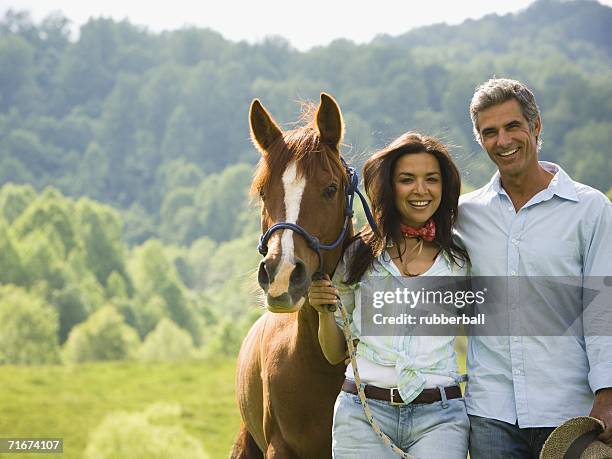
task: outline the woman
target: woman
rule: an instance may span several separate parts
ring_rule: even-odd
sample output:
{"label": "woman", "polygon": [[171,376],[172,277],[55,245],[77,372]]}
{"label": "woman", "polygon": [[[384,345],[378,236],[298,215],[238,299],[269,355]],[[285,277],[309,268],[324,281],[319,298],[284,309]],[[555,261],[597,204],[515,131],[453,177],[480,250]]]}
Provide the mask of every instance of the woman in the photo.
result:
{"label": "woman", "polygon": [[[466,276],[468,254],[453,243],[451,232],[456,217],[460,186],[459,174],[444,145],[434,138],[416,133],[406,133],[368,159],[364,167],[364,180],[379,234],[366,225],[347,249],[334,275],[333,282],[328,279],[314,282],[309,290],[309,303],[319,312],[319,339],[324,355],[333,365],[346,359],[346,343],[340,327],[340,313],[331,314],[326,306],[341,301],[349,313],[350,328],[354,338],[358,339],[357,360],[359,372],[371,410],[382,431],[400,448],[419,459],[442,458],[465,459],[467,455],[469,423],[459,384],[453,336],[366,336],[361,334],[361,321],[356,318],[361,308],[360,284],[381,276]],[[333,426],[333,457],[338,458],[396,458],[397,454],[384,444],[366,419],[358,397],[351,365],[346,370],[346,380],[335,404]]]}

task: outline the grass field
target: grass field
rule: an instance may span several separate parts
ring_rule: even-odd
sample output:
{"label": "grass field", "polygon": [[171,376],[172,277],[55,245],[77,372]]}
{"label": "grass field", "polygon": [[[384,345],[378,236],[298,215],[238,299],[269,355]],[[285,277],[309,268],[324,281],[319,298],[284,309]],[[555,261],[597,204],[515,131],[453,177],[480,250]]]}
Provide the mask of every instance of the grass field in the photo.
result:
{"label": "grass field", "polygon": [[64,441],[64,455],[24,454],[1,454],[1,458],[36,459],[47,457],[81,458],[87,443],[89,433],[99,425],[107,414],[118,410],[139,411],[156,402],[180,403],[183,413],[179,421],[188,433],[200,441],[211,458],[227,458],[239,424],[239,417],[234,398],[234,359],[206,362],[144,364],[131,362],[93,363],[70,367],[61,366],[29,367],[0,366],[0,437],[62,437]]}
{"label": "grass field", "polygon": [[[200,441],[212,459],[227,458],[239,425],[239,416],[234,399],[234,359],[202,362],[145,364],[132,362],[89,363],[72,367],[60,366],[26,367],[0,366],[0,437],[62,437],[64,441],[64,455],[18,454],[2,454],[1,458],[38,459],[46,457],[82,458],[90,434],[108,414],[117,411],[141,411],[156,402],[178,403],[183,411],[179,421],[188,433]],[[465,369],[465,338],[459,338],[457,343],[461,371]]]}

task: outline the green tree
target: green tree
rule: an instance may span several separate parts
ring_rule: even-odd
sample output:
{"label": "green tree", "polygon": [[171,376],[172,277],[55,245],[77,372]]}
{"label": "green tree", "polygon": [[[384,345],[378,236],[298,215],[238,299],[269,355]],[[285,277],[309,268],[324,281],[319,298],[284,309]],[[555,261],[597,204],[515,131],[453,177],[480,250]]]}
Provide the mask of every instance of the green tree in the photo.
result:
{"label": "green tree", "polygon": [[15,245],[25,274],[26,282],[28,286],[33,286],[38,283],[44,283],[51,289],[60,289],[64,287],[65,277],[62,267],[62,261],[64,257],[64,250],[62,242],[57,234],[44,228],[39,229],[35,229],[30,232],[24,237],[20,238]]}
{"label": "green tree", "polygon": [[97,143],[93,142],[88,145],[79,167],[77,179],[78,183],[75,187],[79,194],[89,196],[95,199],[103,198],[110,167],[108,158]]}
{"label": "green tree", "polygon": [[107,283],[106,294],[108,298],[128,298],[128,291],[126,282],[123,276],[113,270],[107,279]]}
{"label": "green tree", "polygon": [[35,181],[34,176],[30,173],[25,165],[21,161],[14,157],[8,156],[0,158],[0,183],[14,182],[15,183],[34,183]]}
{"label": "green tree", "polygon": [[119,360],[132,358],[135,353],[140,342],[138,335],[135,330],[125,324],[122,316],[111,306],[105,306],[89,317],[85,322],[74,327],[70,333],[64,347],[64,357],[67,362],[74,363],[89,361]]}
{"label": "green tree", "polygon": [[607,190],[612,182],[612,163],[609,158],[608,146],[612,127],[612,122],[592,122],[571,131],[566,135],[564,146],[564,163],[573,164],[574,179],[591,185],[603,191]]}
{"label": "green tree", "polygon": [[69,290],[74,289],[78,290],[78,295],[81,299],[82,304],[86,307],[87,315],[103,306],[107,298],[104,287],[99,283],[94,273],[89,270],[86,260],[86,253],[80,248],[74,249],[69,253],[67,258],[62,265],[62,271],[66,284],[65,288]]}
{"label": "green tree", "polygon": [[[197,212],[194,208],[194,199],[195,189],[184,187],[173,188],[164,198],[160,210],[160,218],[162,225],[160,231],[165,240],[172,242],[179,243],[190,242],[197,237],[198,223]],[[192,217],[192,221],[185,217],[180,218],[186,211],[188,216]]]}
{"label": "green tree", "polygon": [[58,258],[63,259],[70,250],[75,247],[75,235],[72,218],[73,210],[73,203],[65,198],[55,188],[46,188],[25,210],[14,222],[13,228],[17,237],[23,238],[33,232],[39,231],[45,234],[49,237],[57,237],[60,243],[58,247]]}
{"label": "green tree", "polygon": [[154,404],[141,413],[116,412],[109,414],[92,433],[84,455],[85,459],[130,459],[134,458],[165,459],[171,457],[175,459],[209,459],[198,440],[187,433],[183,427],[178,424],[181,416],[180,405]]}
{"label": "green tree", "polygon": [[[191,334],[195,343],[199,344],[201,337],[201,320],[197,315],[193,304],[188,298],[186,288],[179,277],[175,267],[166,255],[163,245],[157,240],[149,240],[144,244],[134,249],[128,264],[128,269],[133,280],[137,298],[141,305],[150,305],[153,298],[159,297],[167,316]],[[154,304],[158,304],[160,300],[155,300]],[[159,309],[157,306],[151,310]],[[147,327],[152,324],[148,323]]]}
{"label": "green tree", "polygon": [[16,128],[7,133],[5,138],[1,142],[3,150],[9,153],[13,159],[17,159],[26,169],[28,173],[34,175],[36,184],[45,184],[48,176],[58,176],[62,169],[64,156],[61,151],[55,147],[48,145],[44,145],[39,136],[35,131],[21,128]]}
{"label": "green tree", "polygon": [[52,290],[50,293],[50,302],[56,310],[58,316],[59,322],[58,336],[60,344],[63,344],[67,339],[70,332],[74,326],[86,320],[89,314],[89,308],[86,302],[86,298],[82,293],[80,288],[76,285],[72,284],[68,284],[62,290]]}
{"label": "green tree", "polygon": [[25,210],[36,197],[36,192],[31,185],[17,185],[12,183],[8,183],[1,188],[0,189],[0,213],[8,224],[12,224],[17,217]]}
{"label": "green tree", "polygon": [[[136,77],[124,75],[118,81],[113,90],[105,100],[101,120],[99,144],[108,157],[109,171],[106,194],[111,199],[124,205],[131,203],[126,193],[130,183],[130,177],[124,173],[126,160],[136,148],[136,136],[140,122],[140,109],[138,97],[139,81]],[[153,163],[157,158],[153,157]]]}
{"label": "green tree", "polygon": [[24,91],[30,88],[33,82],[34,72],[34,50],[30,44],[23,38],[15,35],[5,35],[0,37],[0,111],[4,112],[10,107],[19,103],[21,98],[25,97]]}
{"label": "green tree", "polygon": [[238,217],[249,205],[248,188],[252,174],[252,167],[246,164],[237,164],[228,167],[220,174],[208,176],[198,189],[196,197],[196,207],[198,208],[203,235],[219,242],[231,239],[241,234],[243,229],[237,224]]}
{"label": "green tree", "polygon": [[[156,188],[159,189],[161,196],[165,196],[174,189],[181,187],[194,188],[200,185],[204,178],[203,172],[195,163],[189,162],[182,158],[166,162],[157,169],[156,178]],[[178,155],[178,151],[177,153],[172,155]]]}
{"label": "green tree", "polygon": [[194,241],[189,248],[182,270],[177,267],[183,280],[188,287],[197,291],[201,291],[207,284],[207,274],[210,269],[210,263],[217,245],[209,238],[203,237]]}
{"label": "green tree", "polygon": [[193,66],[205,60],[209,60],[218,61],[225,51],[230,47],[227,41],[217,32],[207,29],[199,29],[192,27],[185,27],[174,32],[167,42],[167,48],[168,58],[183,66]]}
{"label": "green tree", "polygon": [[141,204],[137,203],[133,203],[129,208],[122,211],[121,213],[124,224],[123,240],[130,246],[138,245],[143,243],[147,240],[158,236],[157,231],[157,226],[154,222],[153,218]]}
{"label": "green tree", "polygon": [[138,358],[143,361],[175,361],[193,358],[195,354],[195,350],[191,336],[188,332],[182,329],[169,319],[163,318],[159,322],[154,330],[147,335],[138,352]]}
{"label": "green tree", "polygon": [[11,284],[24,285],[26,282],[26,277],[19,254],[12,236],[7,227],[4,221],[0,218],[0,284]]}
{"label": "green tree", "polygon": [[93,99],[99,101],[103,100],[112,88],[114,81],[113,71],[116,64],[117,48],[117,34],[118,28],[111,19],[91,19],[84,25],[80,27],[79,39],[73,46],[69,46],[66,53],[61,56],[61,60],[58,66],[58,79],[63,95],[63,107],[67,112],[70,107],[85,104]]}
{"label": "green tree", "polygon": [[[202,131],[195,128],[184,106],[180,105],[174,109],[163,131],[164,135],[161,147],[161,154],[163,158],[172,158],[181,157],[191,161],[197,161],[198,153],[198,147],[204,143],[202,135]],[[173,160],[180,162],[186,162],[183,160]],[[183,181],[182,186],[188,186]]]}
{"label": "green tree", "polygon": [[251,325],[262,313],[261,303],[262,299],[261,290],[256,281],[256,269],[261,257],[255,249],[259,233],[253,233],[237,239],[220,244],[210,258],[206,272],[206,294],[201,301],[202,314],[209,313],[208,331],[203,350],[205,356],[236,356],[242,340]]}
{"label": "green tree", "polygon": [[[178,129],[187,136],[179,144],[185,147],[189,147],[189,142],[193,135],[194,130],[186,131],[190,125],[189,120],[184,116],[186,111],[177,106],[182,97],[183,86],[182,82],[186,77],[185,72],[180,66],[165,64],[156,68],[140,89],[139,94],[147,126],[155,135],[155,139],[157,143],[164,141],[167,133]],[[170,151],[161,149],[163,153],[170,153],[164,158],[174,158],[188,151]],[[184,122],[189,123],[182,128],[175,123]]]}
{"label": "green tree", "polygon": [[147,298],[136,298],[137,302],[134,311],[136,327],[141,337],[143,338],[151,332],[163,318],[169,316],[168,307],[166,301],[159,295],[155,294]]}
{"label": "green tree", "polygon": [[20,288],[13,286],[0,286],[0,364],[37,365],[55,363],[59,362],[59,349],[57,337],[58,325],[57,315],[53,309],[40,298]]}
{"label": "green tree", "polygon": [[122,223],[119,215],[114,209],[99,204],[82,197],[75,205],[75,217],[79,238],[83,245],[87,267],[94,274],[101,285],[105,286],[109,275],[113,272],[120,274],[127,283],[127,277],[124,259],[124,248],[121,242]]}

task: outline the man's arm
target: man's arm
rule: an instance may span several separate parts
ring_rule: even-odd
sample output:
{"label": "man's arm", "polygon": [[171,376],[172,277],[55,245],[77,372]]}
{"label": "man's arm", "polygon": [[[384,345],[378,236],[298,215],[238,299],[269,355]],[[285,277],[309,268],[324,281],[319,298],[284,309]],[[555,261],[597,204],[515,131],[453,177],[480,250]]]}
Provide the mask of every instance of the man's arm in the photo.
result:
{"label": "man's arm", "polygon": [[596,298],[585,308],[583,320],[586,348],[590,369],[588,377],[591,387],[595,394],[595,398],[590,415],[604,422],[605,429],[599,438],[605,442],[612,440],[612,355],[610,351],[612,347],[612,289],[606,285],[605,276],[612,277],[612,210],[612,204],[608,201],[603,207],[602,211],[595,223],[590,242],[583,260],[584,264],[584,285],[587,289],[591,287],[599,292]]}

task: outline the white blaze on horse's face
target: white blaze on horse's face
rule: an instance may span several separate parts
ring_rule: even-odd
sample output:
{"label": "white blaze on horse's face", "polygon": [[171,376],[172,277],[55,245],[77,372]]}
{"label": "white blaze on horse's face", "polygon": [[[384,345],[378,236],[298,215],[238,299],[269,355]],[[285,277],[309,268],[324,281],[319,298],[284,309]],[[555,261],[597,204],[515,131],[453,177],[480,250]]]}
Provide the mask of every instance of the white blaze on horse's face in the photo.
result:
{"label": "white blaze on horse's face", "polygon": [[[294,246],[294,237],[295,233],[291,230],[283,229],[281,239],[281,260],[277,269],[277,273],[269,287],[268,294],[274,297],[278,297],[284,294],[288,293],[289,289],[291,273],[295,267]],[[303,176],[298,176],[296,162],[294,161],[287,166],[285,171],[282,176],[282,181],[284,189],[285,218],[284,222],[297,224],[303,193],[307,182]]]}

